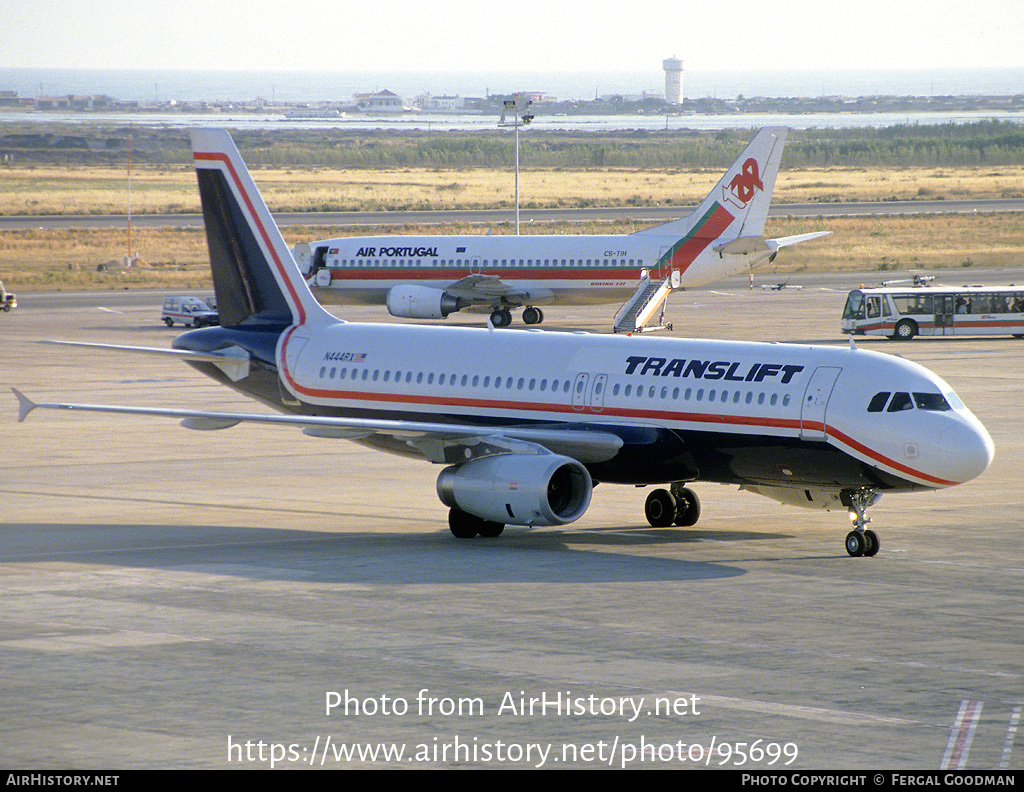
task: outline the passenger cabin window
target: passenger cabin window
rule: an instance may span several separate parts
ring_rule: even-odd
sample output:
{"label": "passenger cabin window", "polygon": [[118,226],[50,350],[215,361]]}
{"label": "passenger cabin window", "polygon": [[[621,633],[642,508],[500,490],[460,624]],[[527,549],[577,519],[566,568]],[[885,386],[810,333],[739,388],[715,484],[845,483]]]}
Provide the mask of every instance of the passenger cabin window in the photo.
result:
{"label": "passenger cabin window", "polygon": [[894,295],[892,299],[898,313],[905,315],[925,315],[933,313],[933,295],[912,294]]}

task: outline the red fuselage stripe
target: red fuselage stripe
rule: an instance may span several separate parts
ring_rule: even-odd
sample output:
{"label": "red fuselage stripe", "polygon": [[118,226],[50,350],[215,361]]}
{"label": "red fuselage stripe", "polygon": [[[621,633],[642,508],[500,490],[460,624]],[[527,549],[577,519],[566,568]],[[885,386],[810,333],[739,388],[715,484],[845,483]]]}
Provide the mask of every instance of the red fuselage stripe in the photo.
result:
{"label": "red fuselage stripe", "polygon": [[412,394],[382,393],[312,389],[300,386],[288,374],[288,380],[296,391],[308,397],[368,402],[387,405],[432,406],[438,408],[471,408],[485,410],[509,410],[653,420],[704,424],[711,432],[717,427],[753,427],[824,432],[838,443],[894,470],[937,486],[952,486],[960,483],[939,478],[914,469],[875,451],[833,427],[820,422],[752,416],[695,413],[636,409],[579,407],[570,404],[478,399],[455,397],[441,397]]}

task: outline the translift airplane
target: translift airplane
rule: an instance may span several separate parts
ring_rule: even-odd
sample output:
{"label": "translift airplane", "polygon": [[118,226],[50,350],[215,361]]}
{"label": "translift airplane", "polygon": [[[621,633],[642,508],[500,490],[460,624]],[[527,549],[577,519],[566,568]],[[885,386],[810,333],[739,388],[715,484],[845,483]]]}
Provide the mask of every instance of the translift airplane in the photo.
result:
{"label": "translift airplane", "polygon": [[171,416],[193,429],[224,429],[244,421],[294,426],[315,437],[348,439],[379,450],[422,458],[444,466],[437,479],[437,495],[449,508],[449,529],[456,537],[498,536],[506,525],[548,526],[572,523],[587,511],[595,482],[669,486],[652,491],[644,509],[651,526],[694,525],[701,510],[690,481],[730,483],[793,505],[853,511],[854,527],[845,540],[849,554],[873,556],[879,549],[878,535],[866,528],[865,510],[883,494],[935,489],[959,484],[982,474],[993,457],[993,443],[985,429],[945,383],[920,365],[892,356],[851,348],[429,326],[348,323],[328,315],[311,294],[228,134],[217,129],[193,131],[194,152],[221,325],[189,331],[176,338],[172,349],[110,347],[177,357],[224,384],[275,409],[280,415],[60,403],[37,404],[19,393],[21,421],[36,407]]}
{"label": "translift airplane", "polygon": [[817,232],[777,239],[764,239],[763,232],[787,133],[785,128],[761,129],[695,212],[686,217],[627,235],[497,235],[349,237],[299,244],[291,251],[317,298],[326,304],[386,304],[392,316],[437,320],[464,309],[489,311],[491,325],[502,328],[512,323],[511,309],[523,306],[522,318],[525,324],[540,324],[544,316],[538,305],[623,303],[613,324],[617,333],[642,331],[673,289],[698,287],[759,266],[773,259],[780,248],[829,234]]}

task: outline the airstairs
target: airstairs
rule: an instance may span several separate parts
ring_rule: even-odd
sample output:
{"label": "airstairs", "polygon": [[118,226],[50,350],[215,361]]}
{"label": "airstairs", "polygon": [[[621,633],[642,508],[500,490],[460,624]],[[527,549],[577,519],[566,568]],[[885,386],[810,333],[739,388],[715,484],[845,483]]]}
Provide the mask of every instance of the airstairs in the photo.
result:
{"label": "airstairs", "polygon": [[[616,316],[613,332],[639,333],[665,329],[671,330],[673,325],[663,323],[664,315],[664,304],[669,293],[678,286],[678,276],[674,271],[663,280],[652,278],[649,271],[644,270],[636,292],[623,304]],[[659,309],[661,309],[657,325],[646,326]]]}

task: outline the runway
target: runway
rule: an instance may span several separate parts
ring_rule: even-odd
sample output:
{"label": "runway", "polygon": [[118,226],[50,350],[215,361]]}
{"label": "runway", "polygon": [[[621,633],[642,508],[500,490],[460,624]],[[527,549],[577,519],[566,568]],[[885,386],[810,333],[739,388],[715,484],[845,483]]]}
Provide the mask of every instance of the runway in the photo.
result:
{"label": "runway", "polygon": [[[870,512],[882,543],[876,558],[850,558],[843,549],[847,515],[796,509],[730,487],[697,484],[704,515],[694,529],[653,529],[643,519],[644,489],[600,485],[584,518],[566,527],[531,530],[510,527],[499,539],[455,540],[433,487],[439,468],[288,430],[250,426],[191,433],[168,419],[39,411],[19,425],[14,394],[1,395],[4,451],[0,466],[3,518],[0,551],[0,764],[23,769],[394,767],[420,768],[577,767],[781,769],[1022,769],[1024,742],[1017,731],[1024,705],[1024,542],[1024,440],[1019,415],[1024,342],[1015,339],[917,339],[907,342],[858,338],[858,346],[905,355],[943,376],[986,425],[996,444],[996,460],[981,478],[950,490],[884,499]],[[160,293],[19,293],[20,308],[0,317],[2,383],[38,399],[255,411],[261,409],[179,363],[34,343],[49,338],[168,346],[177,332],[159,324]],[[669,312],[677,335],[847,345],[837,328],[846,292],[865,275],[792,277],[802,291],[749,289],[746,278],[671,297]],[[615,306],[548,308],[544,329],[608,329]],[[381,308],[334,308],[348,320],[392,321]],[[996,283],[1014,279],[1010,273],[989,273]]]}
{"label": "runway", "polygon": [[[1024,211],[1024,199],[974,199],[956,200],[774,204],[769,210],[770,217],[830,217],[891,216],[931,214],[1015,213]],[[274,217],[281,227],[351,227],[457,223],[487,225],[512,221],[513,213],[510,209],[419,211],[415,210],[385,211],[276,213]],[[557,209],[521,209],[521,223],[579,222],[630,220],[640,223],[661,223],[687,216],[696,207],[663,206],[659,207],[601,207]],[[126,227],[128,215],[0,216],[0,230],[61,229]],[[138,228],[202,228],[202,214],[138,214],[132,216],[132,225]]]}

